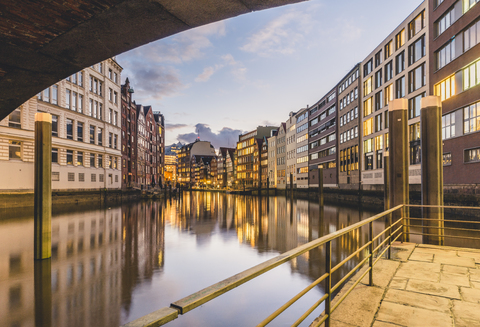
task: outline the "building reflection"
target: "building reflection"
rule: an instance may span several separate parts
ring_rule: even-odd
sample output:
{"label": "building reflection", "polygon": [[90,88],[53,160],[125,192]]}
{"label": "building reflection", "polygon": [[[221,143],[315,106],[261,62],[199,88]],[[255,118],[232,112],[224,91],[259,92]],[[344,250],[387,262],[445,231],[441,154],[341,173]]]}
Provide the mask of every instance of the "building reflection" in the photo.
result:
{"label": "building reflection", "polygon": [[[88,211],[54,216],[52,220],[52,250],[51,267],[40,267],[33,259],[33,218],[0,221],[0,312],[0,326],[12,327],[35,326],[120,326],[122,309],[128,312],[131,302],[131,295],[135,286],[144,281],[152,278],[154,272],[162,268],[164,263],[164,220],[160,203],[146,203],[141,205],[127,206],[105,210]],[[51,291],[51,315],[38,316],[35,324],[35,307],[49,310],[44,302]],[[51,284],[42,282],[38,277],[43,272],[51,275]]]}

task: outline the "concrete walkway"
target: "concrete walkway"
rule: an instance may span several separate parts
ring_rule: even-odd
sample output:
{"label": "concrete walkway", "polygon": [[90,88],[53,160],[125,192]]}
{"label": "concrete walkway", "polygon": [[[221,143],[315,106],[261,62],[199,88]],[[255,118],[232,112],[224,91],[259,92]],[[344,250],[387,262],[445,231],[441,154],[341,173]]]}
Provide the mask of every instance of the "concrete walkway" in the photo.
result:
{"label": "concrete walkway", "polygon": [[[361,327],[428,326],[469,327],[480,326],[480,251],[471,249],[433,246],[408,243],[395,243],[392,249],[392,260],[380,259],[374,269],[373,281],[375,286],[368,287],[368,274],[346,298],[332,314],[331,326],[340,327],[349,327],[356,326]],[[355,281],[351,280],[340,292],[336,297],[337,300]]]}

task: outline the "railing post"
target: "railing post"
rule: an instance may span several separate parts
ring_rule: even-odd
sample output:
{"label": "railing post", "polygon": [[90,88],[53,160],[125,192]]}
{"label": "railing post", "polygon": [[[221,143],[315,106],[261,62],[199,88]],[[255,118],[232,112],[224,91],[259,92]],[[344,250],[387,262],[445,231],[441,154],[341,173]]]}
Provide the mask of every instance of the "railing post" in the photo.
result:
{"label": "railing post", "polygon": [[326,272],[328,275],[325,280],[325,291],[328,295],[328,296],[325,301],[325,315],[327,315],[327,318],[325,322],[325,327],[330,327],[331,309],[331,255],[331,241],[326,242]]}
{"label": "railing post", "polygon": [[369,225],[369,244],[370,242],[369,249],[370,256],[369,261],[369,265],[370,269],[369,274],[369,286],[373,286],[373,248],[374,250],[373,241],[373,222],[370,222]]}
{"label": "railing post", "polygon": [[[390,197],[389,193],[390,189],[389,176],[390,172],[389,159],[389,153],[387,150],[384,154],[384,210],[386,211],[391,208],[390,201]],[[391,259],[391,248],[392,232],[391,227],[392,223],[391,214],[388,214],[386,218],[387,228],[389,228],[387,238],[388,236],[388,242],[387,259]]]}

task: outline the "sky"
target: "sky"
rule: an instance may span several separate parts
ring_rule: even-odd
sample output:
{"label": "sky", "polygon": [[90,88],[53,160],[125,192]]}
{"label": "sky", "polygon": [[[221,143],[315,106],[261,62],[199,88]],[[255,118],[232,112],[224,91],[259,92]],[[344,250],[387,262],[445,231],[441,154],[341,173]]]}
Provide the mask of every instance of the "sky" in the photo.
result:
{"label": "sky", "polygon": [[148,44],[116,56],[122,68],[122,85],[128,77],[135,91],[133,98],[137,104],[149,105],[164,115],[166,124],[166,144],[193,142],[199,135],[201,140],[210,141],[217,150],[220,146],[235,147],[239,135],[264,125],[277,126],[286,121],[290,112],[295,112],[315,103],[328,92],[359,62],[365,59],[422,1],[418,0],[336,0],[312,0],[304,2],[255,12],[192,29]]}

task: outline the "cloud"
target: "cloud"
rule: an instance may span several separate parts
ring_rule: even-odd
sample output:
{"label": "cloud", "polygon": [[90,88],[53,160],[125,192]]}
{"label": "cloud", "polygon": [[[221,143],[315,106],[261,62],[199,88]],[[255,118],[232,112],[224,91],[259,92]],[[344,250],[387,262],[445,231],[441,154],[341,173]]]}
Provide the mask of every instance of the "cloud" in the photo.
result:
{"label": "cloud", "polygon": [[179,72],[174,69],[174,68],[166,66],[146,65],[137,65],[129,74],[124,76],[129,78],[139,98],[157,99],[158,100],[166,96],[172,96],[177,94],[188,86],[181,81]]}
{"label": "cloud", "polygon": [[204,68],[203,72],[195,78],[195,81],[198,82],[204,82],[208,81],[213,74],[219,69],[223,67],[223,66],[218,65],[213,67],[212,66]]}
{"label": "cloud", "polygon": [[217,150],[220,147],[235,147],[238,140],[238,136],[243,133],[243,131],[234,129],[228,127],[224,127],[216,133],[212,131],[210,127],[206,124],[199,123],[195,125],[195,132],[183,134],[179,134],[177,137],[177,140],[183,143],[190,143],[195,141],[199,134],[201,141],[209,141]]}
{"label": "cloud", "polygon": [[182,128],[190,126],[186,124],[181,124],[181,123],[179,124],[166,124],[166,125],[165,129],[170,131],[173,130]]}
{"label": "cloud", "polygon": [[304,37],[312,28],[314,21],[310,13],[307,13],[293,10],[271,21],[261,30],[249,37],[248,42],[241,47],[240,49],[246,52],[255,53],[261,56],[270,56],[276,53],[287,54],[291,54],[295,52],[299,44],[305,39]]}
{"label": "cloud", "polygon": [[234,77],[239,80],[245,80],[245,75],[247,70],[241,62],[235,60],[232,54],[227,54],[220,57],[222,62],[218,64],[204,68],[203,72],[196,77],[195,80],[197,82],[204,82],[208,81],[213,74],[225,67],[231,67],[231,72]]}
{"label": "cloud", "polygon": [[140,57],[147,61],[157,63],[164,63],[177,64],[194,60],[205,56],[204,50],[212,46],[209,37],[222,37],[226,35],[225,22],[221,21],[214,23],[188,30],[170,37],[146,45],[127,52],[128,56]]}

